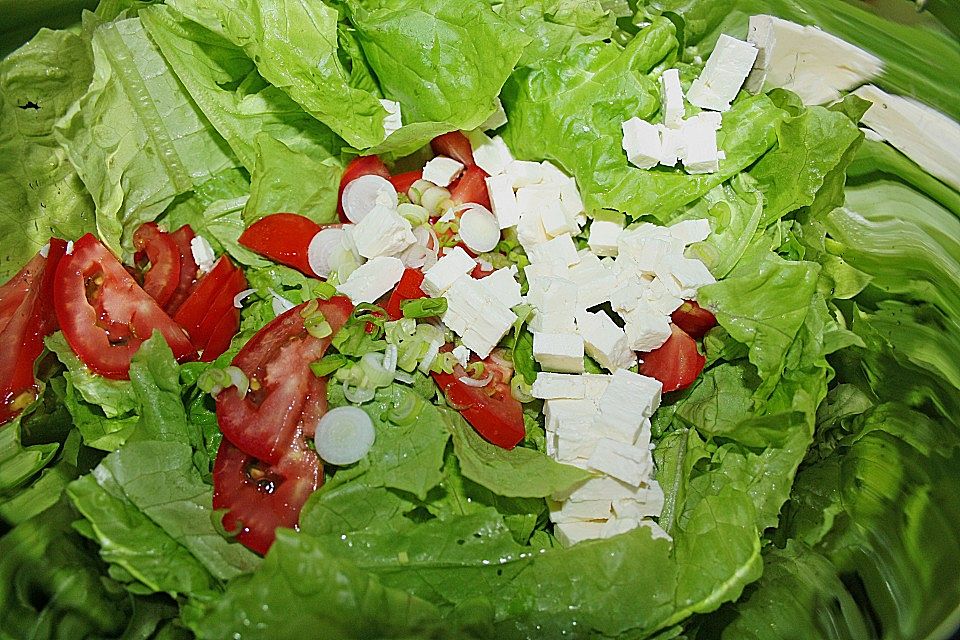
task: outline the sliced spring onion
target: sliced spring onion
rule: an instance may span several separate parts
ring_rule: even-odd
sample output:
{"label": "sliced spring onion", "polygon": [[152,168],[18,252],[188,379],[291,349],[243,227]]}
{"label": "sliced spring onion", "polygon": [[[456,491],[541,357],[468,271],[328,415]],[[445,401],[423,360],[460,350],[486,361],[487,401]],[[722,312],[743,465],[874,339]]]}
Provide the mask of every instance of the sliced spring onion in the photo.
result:
{"label": "sliced spring onion", "polygon": [[278,293],[271,288],[268,290],[272,298],[272,306],[274,313],[278,316],[295,307],[294,303],[278,294]]}
{"label": "sliced spring onion", "polygon": [[398,195],[392,184],[386,179],[380,176],[371,174],[358,177],[347,184],[344,189],[342,196],[343,208],[347,218],[354,223],[360,222],[376,205],[381,196],[395,208],[398,204]]}
{"label": "sliced spring onion", "polygon": [[513,398],[522,403],[530,402],[534,399],[532,395],[532,390],[531,385],[527,384],[522,375],[514,375],[511,381],[511,394]]}
{"label": "sliced spring onion", "polygon": [[351,385],[346,381],[344,381],[343,386],[344,397],[353,404],[362,404],[371,400],[372,400],[375,394],[375,389]]}
{"label": "sliced spring onion", "polygon": [[397,370],[395,373],[395,380],[405,384],[412,385],[415,381],[413,377],[409,374],[403,371]]}
{"label": "sliced spring onion", "polygon": [[407,194],[409,199],[412,204],[420,205],[423,193],[430,188],[436,186],[433,182],[421,179],[414,182],[408,190]]}
{"label": "sliced spring onion", "polygon": [[336,271],[343,253],[343,242],[345,233],[342,228],[326,228],[317,232],[311,240],[308,247],[308,261],[311,269],[318,277],[327,278],[332,271]]}
{"label": "sliced spring onion", "polygon": [[424,373],[429,373],[432,365],[439,352],[440,347],[442,347],[443,343],[442,341],[430,341],[428,348],[421,361],[418,368]]}
{"label": "sliced spring onion", "polygon": [[237,388],[238,394],[241,397],[245,396],[250,387],[250,382],[246,375],[242,370],[235,366],[229,366],[223,369],[215,368],[209,368],[200,375],[197,381],[197,385],[200,390],[209,393],[215,397],[226,388],[233,386]]}
{"label": "sliced spring onion", "polygon": [[479,388],[486,387],[493,379],[493,372],[488,372],[483,378],[477,379],[467,376],[461,376],[457,379],[462,383],[467,386]]}
{"label": "sliced spring onion", "polygon": [[318,361],[311,363],[310,367],[312,372],[318,377],[324,377],[333,373],[350,362],[348,358],[340,354],[328,354]]}
{"label": "sliced spring onion", "polygon": [[459,235],[463,242],[473,251],[479,253],[491,251],[496,247],[500,240],[500,228],[496,217],[488,210],[480,205],[475,205],[462,214],[459,221]]}
{"label": "sliced spring onion", "polygon": [[429,215],[427,209],[420,205],[411,203],[403,203],[397,206],[397,213],[406,220],[410,222],[411,226],[416,227],[424,224],[428,221]]}
{"label": "sliced spring onion", "polygon": [[240,292],[234,296],[233,301],[233,306],[238,309],[242,308],[242,304],[245,299],[254,293],[255,293],[255,289],[249,288]]}
{"label": "sliced spring onion", "polygon": [[359,363],[360,369],[363,375],[363,382],[362,386],[375,389],[387,386],[393,381],[395,369],[388,370],[384,365],[387,357],[383,354],[371,352],[363,355]]}
{"label": "sliced spring onion", "polygon": [[433,185],[422,193],[419,204],[425,208],[429,213],[434,214],[440,212],[443,205],[450,202],[450,192],[445,188]]}
{"label": "sliced spring onion", "polygon": [[442,298],[425,298],[405,300],[401,302],[401,310],[405,318],[419,318],[438,317],[444,314],[447,309],[447,299]]}
{"label": "sliced spring onion", "polygon": [[372,419],[362,410],[355,407],[344,406],[330,410],[320,420],[317,426],[315,439],[316,451],[319,457],[328,463],[340,466],[354,463],[365,457],[375,442],[376,435]]}

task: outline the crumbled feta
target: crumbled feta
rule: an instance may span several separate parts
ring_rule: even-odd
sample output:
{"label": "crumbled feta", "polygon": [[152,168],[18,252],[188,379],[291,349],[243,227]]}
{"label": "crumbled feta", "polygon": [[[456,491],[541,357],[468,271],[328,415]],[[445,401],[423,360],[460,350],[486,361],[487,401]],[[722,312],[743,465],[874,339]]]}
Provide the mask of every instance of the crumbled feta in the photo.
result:
{"label": "crumbled feta", "polygon": [[359,254],[368,259],[380,256],[392,256],[398,254],[408,247],[416,242],[410,222],[397,213],[396,208],[381,204],[377,204],[368,214],[363,217],[353,230],[352,237]]}
{"label": "crumbled feta", "polygon": [[539,162],[514,160],[506,168],[505,173],[511,178],[514,189],[537,185],[543,183],[543,170]]}
{"label": "crumbled feta", "polygon": [[469,277],[460,277],[444,294],[448,307],[442,318],[443,323],[460,336],[463,344],[482,358],[486,358],[497,344],[510,329],[517,318],[515,314],[501,301],[494,298],[480,281]]}
{"label": "crumbled feta", "polygon": [[491,176],[502,174],[513,160],[512,154],[506,144],[500,136],[490,138],[481,131],[476,130],[467,134],[472,146],[475,164]]}
{"label": "crumbled feta", "polygon": [[422,174],[422,179],[429,181],[441,187],[445,187],[451,184],[460,174],[464,168],[463,164],[451,158],[443,156],[437,156],[425,163]]}
{"label": "crumbled feta", "polygon": [[753,44],[722,34],[708,60],[699,78],[693,82],[687,95],[687,101],[703,109],[722,112],[728,110],[754,65],[758,51]]}
{"label": "crumbled feta", "polygon": [[476,262],[461,247],[457,246],[441,258],[425,272],[421,288],[423,292],[432,297],[440,297],[450,289],[456,281],[472,271],[476,266]]}
{"label": "crumbled feta", "polygon": [[385,138],[389,136],[395,131],[402,127],[402,120],[401,107],[400,103],[392,100],[384,99],[380,99],[380,103],[387,112],[383,120],[383,125]]}
{"label": "crumbled feta", "polygon": [[198,269],[201,273],[207,273],[211,271],[216,261],[216,256],[212,247],[208,241],[202,235],[196,235],[190,240],[191,251],[194,261],[197,265]]}
{"label": "crumbled feta", "polygon": [[404,270],[403,262],[396,257],[378,256],[365,263],[352,272],[348,278],[337,286],[338,291],[350,298],[354,304],[363,303],[373,303],[390,290],[399,282]]}

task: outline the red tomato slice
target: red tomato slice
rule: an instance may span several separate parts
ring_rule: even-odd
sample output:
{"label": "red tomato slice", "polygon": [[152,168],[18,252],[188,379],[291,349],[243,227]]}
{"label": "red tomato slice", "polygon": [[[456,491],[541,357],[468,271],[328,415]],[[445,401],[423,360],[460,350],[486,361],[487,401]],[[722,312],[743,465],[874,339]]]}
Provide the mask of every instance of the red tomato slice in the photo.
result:
{"label": "red tomato slice", "polygon": [[698,305],[696,301],[686,301],[670,316],[673,323],[692,337],[696,339],[702,338],[706,332],[717,324],[716,319],[712,313]]}
{"label": "red tomato slice", "polygon": [[56,329],[56,320],[53,308],[53,281],[58,264],[65,252],[66,243],[59,239],[51,239],[46,259],[38,254],[6,284],[0,290],[0,353],[4,354],[0,361],[0,424],[6,423],[37,398],[38,389],[34,374],[35,361],[44,349],[43,339]]}
{"label": "red tomato slice", "polygon": [[642,363],[639,368],[641,374],[655,378],[663,384],[663,393],[687,388],[701,374],[707,359],[697,351],[697,345],[693,338],[677,326],[671,324],[671,335],[663,345],[657,349],[642,355]]}
{"label": "red tomato slice", "polygon": [[423,274],[420,270],[411,268],[406,268],[400,280],[391,294],[384,308],[391,319],[396,320],[402,317],[401,303],[406,300],[423,298],[427,295],[420,289],[424,278]]}
{"label": "red tomato slice", "polygon": [[[217,396],[217,417],[223,435],[246,453],[268,464],[278,465],[298,431],[309,430],[312,426],[300,427],[304,414],[310,416],[316,413],[308,406],[315,377],[308,365],[323,357],[331,338],[317,339],[307,332],[301,312],[308,303],[304,303],[282,314],[263,327],[240,351],[232,362],[247,375],[252,388],[243,398],[228,390]],[[334,297],[327,301],[319,300],[319,308],[335,334],[343,325],[354,309],[346,297]]]}
{"label": "red tomato slice", "polygon": [[[482,437],[494,444],[508,450],[514,448],[525,437],[525,430],[521,403],[512,396],[509,382],[512,375],[512,368],[501,359],[491,356],[484,360],[485,372],[493,373],[493,380],[485,387],[473,387],[465,384],[458,379],[467,374],[458,364],[452,373],[433,373],[432,376],[452,407],[458,410]],[[448,352],[451,346],[447,345],[443,350]]]}
{"label": "red tomato slice", "polygon": [[292,267],[311,277],[317,276],[310,267],[308,257],[308,247],[313,238],[323,227],[306,217],[291,213],[276,213],[265,217],[255,222],[242,233],[239,239],[240,244],[262,255],[282,264]]}
{"label": "red tomato slice", "polygon": [[143,277],[143,288],[146,293],[155,299],[160,306],[164,307],[172,297],[179,283],[181,263],[180,254],[177,244],[170,235],[160,230],[159,226],[154,222],[149,222],[140,226],[133,235],[133,242],[136,249],[145,253],[150,264]]}
{"label": "red tomato slice", "polygon": [[172,316],[189,295],[197,281],[198,273],[198,267],[193,257],[191,242],[195,235],[190,225],[185,225],[168,235],[176,243],[180,258],[180,276],[176,289],[163,309]]}
{"label": "red tomato slice", "polygon": [[237,540],[248,548],[262,555],[266,554],[275,539],[275,530],[279,527],[293,528],[297,526],[301,509],[308,498],[324,481],[319,458],[299,437],[294,445],[290,446],[277,464],[267,465],[248,455],[225,439],[221,443],[213,468],[213,508],[227,510],[222,520],[225,530],[238,532]]}
{"label": "red tomato slice", "polygon": [[210,362],[214,360],[224,353],[230,346],[233,336],[236,335],[240,325],[240,312],[237,308],[232,308],[223,315],[213,330],[207,343],[204,347],[199,361]]}
{"label": "red tomato slice", "polygon": [[195,342],[206,342],[199,339],[198,329],[209,311],[211,303],[226,286],[233,276],[235,269],[227,256],[221,256],[215,264],[211,271],[202,277],[189,296],[180,306],[173,318],[180,326],[184,328]]}
{"label": "red tomato slice", "polygon": [[346,185],[353,180],[361,176],[373,174],[389,179],[390,173],[387,167],[378,156],[363,156],[355,158],[347,165],[340,182],[338,192],[338,214],[341,222],[347,223],[351,222],[346,217],[342,207],[342,194]]}
{"label": "red tomato slice", "polygon": [[112,379],[127,379],[130,360],[142,343],[156,331],[160,331],[178,360],[184,360],[195,356],[195,350],[186,334],[136,282],[111,253],[92,234],[87,234],[75,243],[73,252],[62,259],[57,269],[54,288],[54,300],[57,320],[71,348],[90,369],[99,374]]}
{"label": "red tomato slice", "polygon": [[452,201],[457,205],[471,202],[479,204],[489,209],[491,205],[485,180],[489,175],[477,166],[472,166],[465,170],[458,180],[449,187]]}
{"label": "red tomato slice", "polygon": [[390,181],[398,193],[406,194],[411,187],[414,183],[422,178],[422,170],[416,170],[389,177]]}
{"label": "red tomato slice", "polygon": [[[230,340],[239,327],[239,316],[235,316],[236,309],[233,302],[236,295],[246,288],[247,282],[241,269],[235,269],[229,280],[212,301],[205,317],[191,335],[193,343],[202,353],[201,361],[211,361],[220,355],[225,349],[217,350],[225,339],[228,347]],[[218,342],[213,349],[209,349],[210,343],[216,337]],[[232,328],[232,332],[226,337],[221,333],[227,331]]]}
{"label": "red tomato slice", "polygon": [[435,154],[449,157],[456,160],[468,168],[475,166],[475,162],[472,151],[472,146],[466,136],[461,131],[454,131],[438,136],[431,141],[431,148]]}

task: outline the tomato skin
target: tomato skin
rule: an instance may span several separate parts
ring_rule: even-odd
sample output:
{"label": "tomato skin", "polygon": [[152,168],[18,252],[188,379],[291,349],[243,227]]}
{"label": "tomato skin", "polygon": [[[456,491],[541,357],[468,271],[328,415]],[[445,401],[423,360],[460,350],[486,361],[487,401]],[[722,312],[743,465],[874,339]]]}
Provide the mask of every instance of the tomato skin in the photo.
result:
{"label": "tomato skin", "polygon": [[[244,452],[270,465],[278,465],[298,430],[303,432],[302,421],[306,409],[310,409],[312,382],[316,378],[308,366],[323,356],[330,342],[330,337],[319,339],[307,333],[301,312],[308,303],[303,303],[272,320],[248,341],[231,363],[241,369],[251,382],[251,390],[243,398],[228,390],[219,394],[216,401],[218,422],[225,437]],[[339,296],[326,301],[319,300],[319,308],[335,333],[341,328],[354,309],[347,298]]]}
{"label": "tomato skin", "polygon": [[468,168],[461,174],[460,178],[449,187],[452,201],[457,205],[471,202],[479,204],[489,209],[491,205],[485,179],[490,176],[478,166],[473,166]]}
{"label": "tomato skin", "polygon": [[[454,366],[454,373],[431,373],[433,378],[450,403],[483,438],[495,445],[508,450],[512,449],[523,440],[525,433],[522,404],[512,396],[509,381],[513,371],[507,366],[499,364],[491,357],[483,360],[485,372],[493,372],[494,378],[486,387],[480,388],[468,386],[458,379],[467,374],[460,365]],[[451,348],[448,344],[443,350],[448,352]]]}
{"label": "tomato skin", "polygon": [[0,352],[3,356],[0,360],[0,425],[12,419],[37,396],[37,385],[34,374],[35,361],[43,351],[43,339],[56,329],[56,320],[53,308],[53,281],[59,261],[65,253],[66,243],[62,240],[53,238],[50,243],[46,258],[38,254],[18,273],[0,289]]}
{"label": "tomato skin", "polygon": [[54,304],[58,323],[73,351],[94,372],[112,379],[127,379],[131,359],[143,341],[149,338],[156,329],[163,335],[178,361],[195,357],[195,350],[186,334],[135,281],[114,256],[90,233],[76,241],[72,254],[67,255],[59,262],[54,283]]}
{"label": "tomato skin", "polygon": [[408,267],[404,271],[403,275],[393,291],[390,295],[389,299],[384,308],[391,320],[397,320],[403,316],[401,306],[403,301],[413,299],[417,299],[427,297],[421,288],[424,276],[420,270]]}
{"label": "tomato skin", "polygon": [[347,166],[343,174],[339,185],[338,194],[338,214],[341,222],[347,223],[351,222],[346,216],[342,206],[342,197],[343,191],[346,185],[353,180],[364,175],[378,175],[386,179],[390,179],[390,173],[388,169],[381,159],[375,155],[370,156],[361,156],[353,159]]}
{"label": "tomato skin", "polygon": [[663,393],[684,389],[694,382],[705,366],[706,358],[698,351],[696,341],[678,326],[671,324],[671,335],[661,347],[642,355],[642,363],[639,368],[641,374],[655,378],[663,384]]}
{"label": "tomato skin", "polygon": [[290,213],[274,213],[255,222],[242,233],[239,239],[240,244],[270,259],[298,270],[308,276],[317,277],[310,267],[308,257],[308,247],[313,238],[323,227],[302,215]]}
{"label": "tomato skin", "polygon": [[159,226],[154,222],[149,222],[140,226],[133,235],[133,242],[136,249],[145,253],[151,264],[144,274],[143,288],[146,293],[155,299],[160,306],[164,307],[169,302],[177,288],[180,280],[181,259],[180,252],[176,243],[170,235],[160,230]]}
{"label": "tomato skin", "polygon": [[417,170],[399,174],[388,178],[398,193],[402,194],[406,194],[415,182],[422,179],[423,170]]}
{"label": "tomato skin", "polygon": [[453,131],[434,138],[431,142],[431,148],[435,154],[450,157],[464,165],[464,167],[468,168],[476,166],[472,151],[472,146],[466,136],[460,131]]}
{"label": "tomato skin", "polygon": [[177,286],[170,299],[164,307],[165,311],[172,316],[189,295],[197,281],[198,275],[198,267],[193,257],[191,242],[195,235],[190,225],[184,225],[169,235],[176,245],[180,256],[180,276]]}
{"label": "tomato skin", "polygon": [[698,302],[692,301],[686,301],[670,316],[673,323],[688,334],[695,339],[700,339],[713,327],[717,324],[715,316],[709,311],[698,305]]}
{"label": "tomato skin", "polygon": [[[301,509],[308,498],[324,482],[319,458],[299,437],[277,464],[265,466],[235,446],[227,438],[222,441],[215,460],[213,471],[213,508],[227,510],[221,521],[227,531],[238,531],[237,540],[252,551],[265,555],[275,539],[275,529],[279,527],[293,528],[297,526]],[[263,475],[259,480],[251,476],[252,469]]]}
{"label": "tomato skin", "polygon": [[219,322],[215,325],[199,359],[203,362],[211,362],[217,358],[229,349],[233,336],[237,333],[240,323],[240,314],[239,310],[235,308],[231,308],[221,316]]}
{"label": "tomato skin", "polygon": [[228,281],[211,302],[209,310],[195,331],[196,337],[191,334],[194,344],[201,352],[201,361],[212,361],[224,352],[239,328],[239,312],[233,304],[235,296],[245,289],[247,285],[246,279],[241,269],[236,268]]}
{"label": "tomato skin", "polygon": [[199,333],[199,328],[210,309],[211,302],[217,298],[220,291],[226,287],[233,276],[235,269],[227,256],[221,256],[214,265],[210,272],[203,276],[190,295],[180,306],[173,318],[188,334],[195,343],[205,343]]}

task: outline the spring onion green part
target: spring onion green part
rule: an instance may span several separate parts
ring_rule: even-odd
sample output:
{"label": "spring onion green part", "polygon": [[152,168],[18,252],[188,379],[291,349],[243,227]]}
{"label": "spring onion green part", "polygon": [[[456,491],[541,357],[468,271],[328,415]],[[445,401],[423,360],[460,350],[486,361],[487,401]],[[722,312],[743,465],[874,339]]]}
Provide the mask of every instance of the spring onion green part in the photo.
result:
{"label": "spring onion green part", "polygon": [[324,377],[333,373],[350,362],[348,358],[340,354],[328,354],[318,361],[311,363],[310,367],[312,372],[319,377]]}
{"label": "spring onion green part", "polygon": [[405,318],[419,318],[438,317],[447,311],[447,300],[444,298],[421,298],[401,301],[401,310]]}

